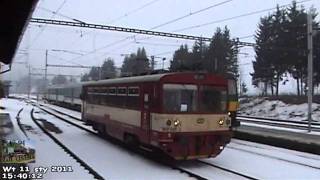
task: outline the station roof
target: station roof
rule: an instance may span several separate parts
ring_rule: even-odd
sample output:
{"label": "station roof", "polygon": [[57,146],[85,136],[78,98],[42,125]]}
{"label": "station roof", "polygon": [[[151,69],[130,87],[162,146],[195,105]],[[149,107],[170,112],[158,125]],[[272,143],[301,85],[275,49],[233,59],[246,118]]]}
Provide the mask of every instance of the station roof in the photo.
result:
{"label": "station roof", "polygon": [[22,36],[26,28],[31,17],[32,13],[36,6],[38,0],[1,0],[0,3],[0,62],[7,64],[11,63],[17,48],[22,38]]}

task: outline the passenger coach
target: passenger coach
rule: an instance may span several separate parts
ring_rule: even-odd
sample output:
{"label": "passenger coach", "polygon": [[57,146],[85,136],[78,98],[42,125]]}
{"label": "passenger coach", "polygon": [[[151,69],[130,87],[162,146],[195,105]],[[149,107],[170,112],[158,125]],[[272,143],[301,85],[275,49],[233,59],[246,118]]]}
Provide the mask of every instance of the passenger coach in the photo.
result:
{"label": "passenger coach", "polygon": [[84,83],[81,97],[83,101],[82,110],[82,118],[88,124],[92,125],[95,130],[104,135],[108,134],[127,143],[135,145],[139,144],[148,147],[156,147],[172,157],[176,159],[193,159],[198,158],[213,157],[217,155],[222,151],[224,146],[229,143],[232,135],[231,126],[231,119],[228,114],[228,89],[235,89],[235,87],[227,87],[236,83],[229,83],[229,80],[217,75],[204,73],[169,73],[162,74],[139,76],[97,81]]}

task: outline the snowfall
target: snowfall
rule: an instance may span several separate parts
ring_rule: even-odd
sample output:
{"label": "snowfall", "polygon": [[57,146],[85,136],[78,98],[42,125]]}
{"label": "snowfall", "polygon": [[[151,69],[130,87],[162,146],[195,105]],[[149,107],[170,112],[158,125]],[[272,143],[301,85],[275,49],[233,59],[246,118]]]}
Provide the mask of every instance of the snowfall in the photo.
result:
{"label": "snowfall", "polygon": [[[10,113],[11,119],[14,125],[14,133],[22,139],[31,139],[34,141],[36,150],[36,162],[28,164],[31,169],[41,166],[44,167],[49,167],[53,165],[61,165],[72,166],[74,172],[62,173],[54,173],[49,171],[44,175],[44,179],[93,179],[92,175],[88,174],[76,161],[67,154],[36,126],[30,116],[30,112],[34,107],[36,118],[41,118],[52,124],[61,131],[52,134],[102,176],[106,179],[193,179],[186,174],[166,166],[157,163],[131,151],[116,145],[106,140],[90,134],[80,129],[60,120],[21,100],[11,99],[0,99],[0,106],[6,108],[0,113]],[[319,179],[320,175],[320,156],[312,154],[289,150],[266,145],[233,139],[218,157],[201,160],[209,163],[259,179]],[[234,174],[214,167],[201,164],[197,161],[179,162],[178,166],[208,179],[239,179],[244,178]],[[27,138],[21,131],[18,126],[15,118],[20,108],[24,108],[20,115],[23,127],[28,127],[26,130]],[[68,113],[79,117],[79,112],[69,111]]]}

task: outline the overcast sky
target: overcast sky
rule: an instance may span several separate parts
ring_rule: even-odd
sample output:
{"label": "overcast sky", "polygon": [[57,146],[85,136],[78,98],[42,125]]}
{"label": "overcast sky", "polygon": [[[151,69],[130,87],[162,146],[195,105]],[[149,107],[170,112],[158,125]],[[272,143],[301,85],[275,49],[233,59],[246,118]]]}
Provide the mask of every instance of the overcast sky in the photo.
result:
{"label": "overcast sky", "polygon": [[[178,31],[185,28],[216,21],[252,12],[276,7],[277,4],[282,5],[290,4],[292,0],[171,0],[119,0],[115,1],[107,0],[40,0],[32,17],[41,18],[47,18],[71,21],[71,17],[85,22],[143,29],[150,29],[167,32],[173,32],[206,37],[211,37],[217,27],[222,27],[226,26],[230,29],[232,37],[246,37],[240,41],[254,42],[252,35],[254,35],[260,18],[272,12],[273,10],[239,18],[224,21],[217,23],[213,23],[196,28]],[[169,65],[174,51],[178,48],[180,44],[186,43],[192,45],[194,41],[160,37],[145,38],[149,36],[141,35],[137,35],[133,38],[134,34],[119,32],[96,30],[81,28],[56,26],[50,25],[42,25],[30,23],[24,35],[21,43],[14,60],[16,62],[28,62],[34,68],[44,68],[45,60],[45,50],[49,49],[48,63],[70,65],[78,64],[92,66],[101,65],[104,60],[108,57],[113,58],[117,67],[121,67],[123,59],[121,55],[137,51],[137,47],[145,47],[148,55],[154,55],[166,58],[165,65],[166,69]],[[249,47],[243,47],[239,56],[239,61],[242,78],[249,87],[250,93],[255,91],[251,85],[251,77],[249,74],[252,70],[252,62],[254,58],[253,48]],[[49,67],[48,73],[53,74],[70,74],[79,75],[89,70],[81,69],[59,68]],[[17,64],[13,64],[13,70],[5,75],[7,79],[19,76],[23,76],[27,69],[25,65]],[[313,5],[319,12],[320,6],[320,0],[309,0],[298,5],[304,5],[307,10]],[[178,21],[156,28],[157,26],[172,20],[208,7],[213,7],[196,14],[188,16]],[[294,91],[295,87],[294,83],[282,88]],[[72,51],[73,53],[51,51],[53,49]],[[162,63],[159,58],[156,68],[162,68]],[[39,73],[44,73],[40,70],[32,69],[32,72]],[[28,55],[24,54],[26,49],[28,49]],[[113,45],[114,41],[118,43]]]}

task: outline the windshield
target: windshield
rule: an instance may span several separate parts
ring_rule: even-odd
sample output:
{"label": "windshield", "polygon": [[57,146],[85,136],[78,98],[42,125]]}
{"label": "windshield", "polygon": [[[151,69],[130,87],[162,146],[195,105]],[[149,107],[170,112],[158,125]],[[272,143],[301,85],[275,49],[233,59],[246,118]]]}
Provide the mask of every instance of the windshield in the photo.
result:
{"label": "windshield", "polygon": [[200,109],[199,110],[200,112],[204,112],[221,113],[226,112],[227,106],[227,93],[225,88],[218,87],[212,86],[202,86],[200,87],[201,95],[199,105]]}
{"label": "windshield", "polygon": [[196,104],[197,96],[197,86],[195,85],[175,84],[166,84],[163,86],[164,92],[164,110],[167,112],[193,112],[197,110],[197,102]]}
{"label": "windshield", "polygon": [[226,112],[227,93],[225,88],[218,87],[212,86],[200,86],[200,94],[196,85],[178,84],[164,84],[163,89],[163,108],[165,112],[196,112],[215,113],[219,113]]}

